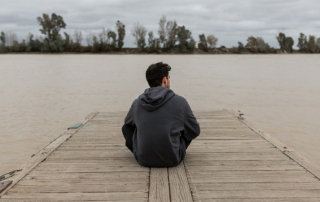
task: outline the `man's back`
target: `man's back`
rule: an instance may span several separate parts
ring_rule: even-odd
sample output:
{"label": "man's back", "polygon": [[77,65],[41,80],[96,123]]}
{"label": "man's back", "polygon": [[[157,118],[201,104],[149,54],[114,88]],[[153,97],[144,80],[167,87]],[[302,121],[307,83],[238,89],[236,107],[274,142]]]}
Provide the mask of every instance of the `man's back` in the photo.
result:
{"label": "man's back", "polygon": [[186,142],[189,142],[200,134],[200,127],[194,116],[188,103],[183,97],[177,95],[170,89],[163,87],[153,87],[148,89],[134,101],[129,112],[125,120],[125,124],[137,127],[133,135],[133,152],[138,162],[143,166],[158,167],[170,167],[178,165],[183,159],[186,153]]}

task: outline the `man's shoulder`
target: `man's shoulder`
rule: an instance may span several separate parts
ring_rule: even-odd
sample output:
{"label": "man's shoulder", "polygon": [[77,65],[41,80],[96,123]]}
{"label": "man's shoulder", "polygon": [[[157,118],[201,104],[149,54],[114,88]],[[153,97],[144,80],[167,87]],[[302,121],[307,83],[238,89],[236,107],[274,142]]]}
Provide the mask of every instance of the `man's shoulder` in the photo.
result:
{"label": "man's shoulder", "polygon": [[184,97],[177,94],[174,95],[176,96],[173,96],[171,100],[176,101],[174,102],[178,102],[182,104],[183,103],[187,104],[187,101]]}

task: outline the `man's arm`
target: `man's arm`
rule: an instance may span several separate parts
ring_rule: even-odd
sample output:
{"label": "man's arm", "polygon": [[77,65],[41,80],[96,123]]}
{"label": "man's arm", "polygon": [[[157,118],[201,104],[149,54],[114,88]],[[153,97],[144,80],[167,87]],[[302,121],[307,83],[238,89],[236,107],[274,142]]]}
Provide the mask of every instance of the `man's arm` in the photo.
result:
{"label": "man's arm", "polygon": [[190,141],[196,138],[200,133],[200,126],[196,119],[196,118],[193,113],[188,103],[187,104],[185,108],[185,113],[184,130],[184,136],[187,141]]}
{"label": "man's arm", "polygon": [[130,109],[128,112],[126,117],[125,118],[124,122],[126,125],[135,126],[134,116],[133,111],[133,102]]}
{"label": "man's arm", "polygon": [[122,132],[124,137],[126,141],[125,146],[126,144],[127,148],[133,152],[133,142],[132,138],[134,133],[136,129],[135,120],[134,122],[133,108],[133,104],[132,104],[130,109],[126,117],[125,116],[124,124],[122,128]]}

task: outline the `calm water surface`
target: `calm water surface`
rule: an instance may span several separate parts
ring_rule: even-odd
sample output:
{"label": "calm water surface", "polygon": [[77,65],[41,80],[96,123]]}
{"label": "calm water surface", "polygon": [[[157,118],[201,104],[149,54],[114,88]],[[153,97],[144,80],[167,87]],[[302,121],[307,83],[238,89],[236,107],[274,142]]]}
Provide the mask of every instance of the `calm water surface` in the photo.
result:
{"label": "calm water surface", "polygon": [[171,88],[178,94],[186,98],[193,110],[207,110],[227,108],[236,110],[240,109],[244,112],[247,119],[293,148],[320,166],[320,55],[0,55],[0,160],[0,174],[15,169],[30,159],[31,155],[35,153],[63,132],[72,124],[83,121],[86,115],[94,111],[119,111],[128,110],[133,100],[148,87],[145,78],[145,70],[152,63],[160,61],[168,63],[172,66],[171,77]]}

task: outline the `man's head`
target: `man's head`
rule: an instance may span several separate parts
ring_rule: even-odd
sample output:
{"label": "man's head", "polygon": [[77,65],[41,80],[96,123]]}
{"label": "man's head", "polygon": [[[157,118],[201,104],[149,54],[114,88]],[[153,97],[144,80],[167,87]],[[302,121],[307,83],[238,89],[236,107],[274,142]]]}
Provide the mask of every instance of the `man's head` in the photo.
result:
{"label": "man's head", "polygon": [[169,72],[171,69],[171,67],[167,64],[160,62],[159,63],[153,64],[149,66],[146,72],[146,78],[150,87],[157,87],[162,86],[170,89],[170,79]]}

